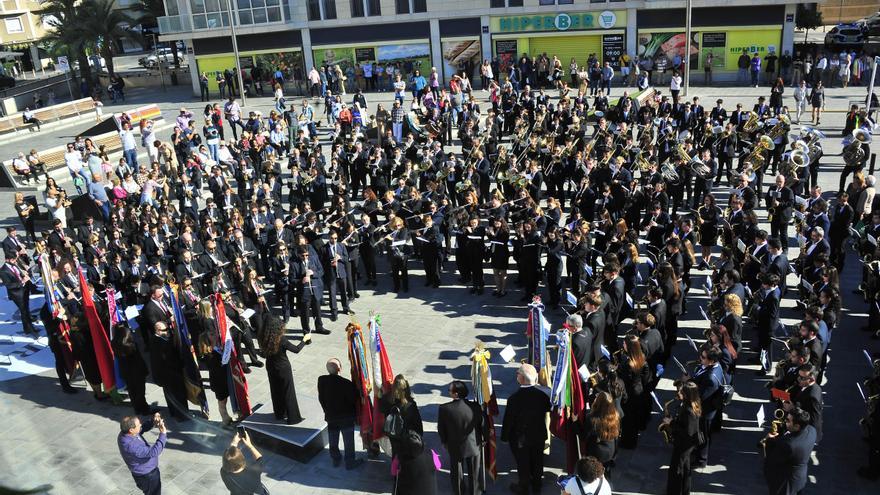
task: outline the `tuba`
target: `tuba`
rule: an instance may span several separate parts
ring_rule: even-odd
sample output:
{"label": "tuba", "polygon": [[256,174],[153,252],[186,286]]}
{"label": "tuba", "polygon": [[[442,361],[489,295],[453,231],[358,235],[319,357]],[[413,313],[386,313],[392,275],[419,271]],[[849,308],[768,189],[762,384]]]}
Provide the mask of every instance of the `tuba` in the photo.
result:
{"label": "tuba", "polygon": [[854,130],[852,133],[852,139],[849,143],[845,144],[842,154],[843,159],[847,166],[857,166],[865,157],[865,152],[861,145],[870,143],[872,139],[870,134],[866,131],[860,128]]}
{"label": "tuba", "polygon": [[750,134],[758,130],[761,125],[759,121],[759,116],[755,111],[750,111],[747,121],[743,124],[742,129],[742,133],[746,135]]}
{"label": "tuba", "polygon": [[667,161],[661,166],[660,171],[661,175],[665,182],[672,185],[677,185],[681,180],[679,175],[675,167],[672,163]]}
{"label": "tuba", "polygon": [[707,180],[711,178],[712,171],[711,168],[698,158],[694,157],[688,161],[688,165],[693,174],[697,177],[703,180]]}
{"label": "tuba", "polygon": [[766,133],[771,139],[775,140],[785,135],[790,127],[790,119],[784,115],[780,115],[778,119],[772,119],[767,122],[769,123],[775,120],[773,127]]}

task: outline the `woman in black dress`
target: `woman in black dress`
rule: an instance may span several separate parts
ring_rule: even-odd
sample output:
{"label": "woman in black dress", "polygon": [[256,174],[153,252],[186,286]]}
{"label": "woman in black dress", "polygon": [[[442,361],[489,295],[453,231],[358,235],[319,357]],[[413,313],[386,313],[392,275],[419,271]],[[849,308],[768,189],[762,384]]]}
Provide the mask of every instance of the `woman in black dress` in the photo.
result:
{"label": "woman in black dress", "polygon": [[644,430],[650,415],[650,401],[649,394],[651,375],[646,358],[642,350],[640,339],[635,335],[627,335],[625,339],[618,372],[626,387],[626,399],[623,403],[624,414],[621,425],[621,448],[636,449],[639,431]]}
{"label": "woman in black dress", "polygon": [[701,262],[699,266],[700,269],[706,269],[710,266],[712,253],[712,248],[717,244],[719,220],[722,214],[716,204],[714,195],[710,193],[703,196],[703,205],[698,208],[697,220],[699,231],[700,245],[702,253]]}
{"label": "woman in black dress", "polygon": [[302,421],[297,401],[291,365],[286,352],[298,353],[302,348],[304,344],[294,345],[285,338],[285,330],[281,321],[273,316],[267,316],[260,338],[260,347],[264,351],[266,359],[266,368],[270,387],[270,391],[275,417],[280,420],[285,420],[289,425],[296,424]]}
{"label": "woman in black dress", "polygon": [[503,297],[506,293],[507,271],[509,266],[510,250],[508,245],[509,239],[509,228],[505,220],[501,217],[495,217],[487,228],[487,235],[490,245],[487,255],[493,270],[496,288],[492,293],[494,296]]}
{"label": "woman in black dress", "polygon": [[600,392],[592,403],[591,408],[584,419],[584,426],[585,430],[582,445],[582,455],[595,457],[603,464],[606,470],[606,474],[610,474],[609,468],[613,467],[617,451],[617,442],[620,432],[620,417],[613,398],[608,392]]}
{"label": "woman in black dress", "polygon": [[222,356],[215,348],[212,336],[214,332],[208,331],[202,331],[197,343],[198,355],[201,362],[208,371],[210,388],[218,402],[218,408],[223,424],[226,425],[230,424],[232,420],[227,411],[227,401],[229,397],[229,389],[227,377],[227,365],[222,365]]}
{"label": "woman in black dress", "polygon": [[677,412],[673,416],[665,417],[661,422],[668,431],[673,446],[668,474],[666,495],[689,495],[691,483],[691,454],[693,450],[699,443],[699,419],[701,415],[701,403],[698,386],[692,381],[682,383],[678,388],[676,400],[670,404]]}
{"label": "woman in black dress", "polygon": [[120,374],[125,382],[128,395],[135,413],[139,415],[149,415],[154,412],[148,405],[145,398],[146,377],[149,373],[147,366],[135,344],[131,330],[126,323],[119,323],[114,328],[112,347],[119,366]]}
{"label": "woman in black dress", "polygon": [[540,272],[541,268],[540,257],[542,243],[540,234],[537,230],[534,220],[528,220],[522,226],[523,230],[519,242],[520,244],[519,257],[520,279],[524,287],[524,292],[521,302],[530,302],[534,296],[538,293],[538,288],[540,281]]}

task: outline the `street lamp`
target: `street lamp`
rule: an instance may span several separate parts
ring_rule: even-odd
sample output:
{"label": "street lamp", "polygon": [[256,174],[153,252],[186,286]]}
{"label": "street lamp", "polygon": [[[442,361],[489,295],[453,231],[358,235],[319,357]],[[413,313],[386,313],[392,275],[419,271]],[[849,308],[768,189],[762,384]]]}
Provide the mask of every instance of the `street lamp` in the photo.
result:
{"label": "street lamp", "polygon": [[[226,0],[229,18],[234,56],[237,72],[237,76],[242,102],[242,106],[246,105],[246,99],[239,53],[237,43],[237,38],[235,25],[236,25],[230,0]],[[232,93],[234,97],[234,88]]]}
{"label": "street lamp", "polygon": [[691,30],[691,0],[687,0],[686,5],[685,49],[684,60],[684,85],[683,92],[684,96],[688,96],[690,72],[690,66]]}

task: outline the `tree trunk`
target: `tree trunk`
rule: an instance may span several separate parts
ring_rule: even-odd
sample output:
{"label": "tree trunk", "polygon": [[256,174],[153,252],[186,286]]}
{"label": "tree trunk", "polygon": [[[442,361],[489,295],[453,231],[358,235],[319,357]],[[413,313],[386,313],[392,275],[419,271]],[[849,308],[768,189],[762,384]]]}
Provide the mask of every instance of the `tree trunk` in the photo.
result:
{"label": "tree trunk", "polygon": [[[79,62],[80,78],[86,80],[87,94],[82,94],[81,97],[90,97],[94,84],[93,84],[91,68],[89,65],[89,61],[84,50],[80,50],[77,54],[77,61]],[[78,90],[80,88],[81,80],[74,81]]]}

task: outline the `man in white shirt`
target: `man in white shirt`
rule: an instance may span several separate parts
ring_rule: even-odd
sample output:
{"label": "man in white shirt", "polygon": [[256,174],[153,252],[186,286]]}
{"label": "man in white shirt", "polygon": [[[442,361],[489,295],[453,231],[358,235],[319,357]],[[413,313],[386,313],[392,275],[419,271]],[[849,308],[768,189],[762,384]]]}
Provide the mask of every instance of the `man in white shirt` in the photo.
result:
{"label": "man in white shirt", "polygon": [[825,84],[826,80],[826,71],[828,67],[828,61],[827,57],[823,53],[818,61],[815,66],[814,73],[815,71],[815,78],[814,83],[821,81]]}
{"label": "man in white shirt", "polygon": [[139,170],[139,166],[137,162],[137,145],[130,123],[127,122],[123,124],[123,128],[119,133],[121,141],[123,153],[123,157],[125,158],[126,162],[135,172],[136,175]]}
{"label": "man in white shirt", "polygon": [[806,108],[807,92],[806,82],[802,79],[799,86],[795,88],[794,93],[794,97],[796,104],[796,122],[799,123],[802,112],[804,112]]}
{"label": "man in white shirt", "polygon": [[611,485],[604,477],[605,468],[594,456],[589,456],[578,460],[576,467],[576,475],[568,479],[564,487],[564,494],[569,495],[612,495]]}
{"label": "man in white shirt", "polygon": [[[68,143],[67,147],[67,151],[64,156],[65,161],[71,177],[75,182],[77,177],[81,177],[87,187],[91,180],[88,174],[83,170],[84,166],[82,159],[82,154],[76,150],[73,143]],[[81,187],[77,187],[80,194],[82,193]]]}
{"label": "man in white shirt", "polygon": [[314,65],[308,74],[308,78],[310,85],[310,97],[316,98],[320,95],[321,79],[320,74]]}

